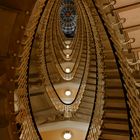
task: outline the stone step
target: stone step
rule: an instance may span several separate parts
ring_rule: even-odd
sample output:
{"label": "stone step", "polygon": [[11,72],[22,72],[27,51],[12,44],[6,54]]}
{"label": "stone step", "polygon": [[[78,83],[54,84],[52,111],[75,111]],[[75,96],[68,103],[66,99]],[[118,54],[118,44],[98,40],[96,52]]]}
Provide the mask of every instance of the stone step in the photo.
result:
{"label": "stone step", "polygon": [[128,118],[127,114],[127,110],[123,108],[111,107],[105,107],[104,110],[104,118],[113,119],[111,118],[115,119],[113,118],[120,119],[127,119]]}
{"label": "stone step", "polygon": [[84,108],[88,108],[92,109],[93,103],[94,102],[88,102],[82,101],[80,105],[80,107]]}
{"label": "stone step", "polygon": [[106,79],[105,82],[105,87],[108,88],[113,88],[113,87],[117,89],[118,88],[122,88],[122,84],[120,79]]}
{"label": "stone step", "polygon": [[106,69],[112,69],[116,68],[117,70],[117,64],[116,66],[115,60],[111,59],[113,60],[104,60],[105,68]]}
{"label": "stone step", "polygon": [[124,100],[118,99],[105,99],[105,105],[103,106],[107,107],[111,107],[122,108],[126,108],[126,104]]}
{"label": "stone step", "polygon": [[114,78],[120,78],[120,76],[117,69],[105,69],[104,71],[105,75],[105,78],[111,79]]}
{"label": "stone step", "polygon": [[94,91],[96,91],[96,86],[91,85],[87,84],[89,85],[86,85],[85,90]]}
{"label": "stone step", "polygon": [[95,97],[96,92],[95,91],[91,91],[85,90],[84,95],[85,96],[91,97]]}
{"label": "stone step", "polygon": [[92,72],[88,73],[88,78],[94,78],[92,79],[97,78],[97,74],[95,73],[90,73]]}
{"label": "stone step", "polygon": [[93,97],[83,96],[82,101],[89,103],[93,103],[92,104],[94,103],[94,99],[96,98]]}
{"label": "stone step", "polygon": [[123,89],[121,88],[115,89],[117,88],[109,88],[111,89],[106,89],[105,94],[106,97],[124,97]]}
{"label": "stone step", "polygon": [[95,78],[88,78],[87,80],[87,84],[91,84],[96,85],[96,81],[97,82]]}
{"label": "stone step", "polygon": [[91,72],[96,73],[97,69],[96,67],[89,67],[89,72]]}
{"label": "stone step", "polygon": [[75,115],[75,117],[79,120],[80,120],[84,121],[89,122],[91,118],[91,116],[86,114],[82,114],[77,112]]}
{"label": "stone step", "polygon": [[79,108],[77,112],[81,114],[85,114],[91,116],[92,112],[92,109],[88,108]]}
{"label": "stone step", "polygon": [[128,125],[128,120],[127,119],[123,119],[111,118],[104,118],[103,121],[103,129],[108,129],[121,130],[129,130]]}
{"label": "stone step", "polygon": [[42,80],[37,80],[35,81],[29,81],[29,85],[42,85]]}
{"label": "stone step", "polygon": [[103,129],[102,132],[101,136],[99,137],[102,138],[110,140],[129,140],[129,132],[125,130],[126,131],[119,130],[107,129]]}

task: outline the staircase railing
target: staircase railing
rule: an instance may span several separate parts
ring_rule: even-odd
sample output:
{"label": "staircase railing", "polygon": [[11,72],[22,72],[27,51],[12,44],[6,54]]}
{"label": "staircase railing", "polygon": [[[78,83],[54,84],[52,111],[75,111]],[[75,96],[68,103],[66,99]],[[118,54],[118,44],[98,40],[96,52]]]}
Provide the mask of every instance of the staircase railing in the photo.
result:
{"label": "staircase railing", "polygon": [[[101,14],[108,31],[111,37],[111,42],[113,43],[113,47],[116,55],[118,59],[117,61],[118,61],[122,75],[122,76],[124,83],[125,88],[127,92],[126,94],[127,98],[127,103],[129,107],[130,120],[130,124],[132,128],[130,133],[132,133],[131,135],[131,139],[136,140],[136,139],[140,139],[140,131],[139,127],[140,121],[139,123],[140,118],[139,107],[140,103],[139,88],[139,82],[138,84],[139,78],[139,63],[136,59],[134,54],[130,52],[131,48],[131,43],[132,43],[136,40],[134,39],[130,39],[127,41],[125,40],[128,40],[128,38],[122,29],[122,23],[124,22],[120,22],[120,17],[119,20],[117,16],[113,17],[114,13],[113,11],[114,9],[113,5],[110,5],[104,9],[102,4],[105,3],[103,0],[101,5],[97,4],[98,9],[100,13]],[[126,54],[125,56],[125,51],[129,54],[131,54],[131,58],[127,58]],[[109,23],[109,18],[111,18],[115,20],[115,22],[111,23]],[[132,64],[131,59],[135,59],[135,63],[133,63]],[[112,24],[115,23],[117,24]],[[136,74],[137,71],[137,76]],[[115,29],[114,27],[115,25]]]}
{"label": "staircase railing", "polygon": [[[96,25],[100,23],[99,19],[96,18],[94,19],[95,16],[92,15],[97,15],[96,11],[92,2],[93,1],[81,1],[81,2],[83,6],[83,11],[84,9],[89,20],[89,24],[88,26],[90,27],[92,31],[92,35],[94,39],[95,46],[97,58],[96,57],[97,63],[97,80],[95,102],[91,119],[89,127],[86,138],[86,140],[90,140],[92,139],[97,140],[99,138],[101,131],[100,129],[102,124],[103,109],[104,101],[104,73],[103,75],[104,70],[103,65],[104,67],[103,60],[102,62],[103,58],[102,52],[103,54],[102,44],[99,42],[101,41],[99,35],[98,28],[97,30]],[[79,4],[80,6],[80,1]],[[88,8],[90,7],[91,9]],[[92,8],[92,13],[91,11]],[[88,4],[90,5],[87,5]]]}
{"label": "staircase railing", "polygon": [[28,84],[27,80],[28,76],[28,65],[31,47],[33,38],[37,24],[46,1],[44,0],[38,0],[35,5],[31,14],[31,16],[28,23],[26,28],[25,29],[24,36],[20,44],[21,50],[17,55],[15,53],[15,57],[18,59],[18,63],[16,68],[14,68],[16,72],[16,88],[14,91],[15,103],[15,113],[17,129],[18,130],[17,132],[20,140],[40,140],[41,138],[36,125],[34,119],[32,112],[29,96],[28,91]]}

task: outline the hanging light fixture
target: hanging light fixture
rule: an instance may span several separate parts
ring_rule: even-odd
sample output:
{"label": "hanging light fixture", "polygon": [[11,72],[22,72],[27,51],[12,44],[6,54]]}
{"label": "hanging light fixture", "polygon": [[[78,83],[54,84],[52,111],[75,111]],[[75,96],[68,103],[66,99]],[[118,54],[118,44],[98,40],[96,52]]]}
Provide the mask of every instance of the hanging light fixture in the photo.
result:
{"label": "hanging light fixture", "polygon": [[65,71],[66,73],[70,73],[71,71],[71,69],[70,68],[66,68]]}
{"label": "hanging light fixture", "polygon": [[66,54],[66,58],[69,58],[71,56],[68,54]]}
{"label": "hanging light fixture", "polygon": [[68,96],[69,96],[73,93],[69,90],[67,90],[66,92],[65,90],[65,95]]}
{"label": "hanging light fixture", "polygon": [[66,48],[69,49],[71,47],[68,45],[66,45]]}
{"label": "hanging light fixture", "polygon": [[72,135],[70,131],[65,131],[63,135],[63,138],[66,140],[70,140],[72,137]]}

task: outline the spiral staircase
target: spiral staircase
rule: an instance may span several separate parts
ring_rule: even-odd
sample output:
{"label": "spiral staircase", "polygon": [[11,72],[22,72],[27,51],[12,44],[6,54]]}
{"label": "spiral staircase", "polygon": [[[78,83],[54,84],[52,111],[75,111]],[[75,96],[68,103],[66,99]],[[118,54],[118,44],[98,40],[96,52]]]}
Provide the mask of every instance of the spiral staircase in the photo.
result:
{"label": "spiral staircase", "polygon": [[[140,140],[140,96],[139,92],[140,86],[140,47],[139,49],[140,42],[139,38],[140,34],[140,0],[73,0],[35,0],[37,1],[26,0],[18,1],[0,0],[0,62],[1,66],[0,73],[0,135],[2,140],[42,140],[46,139],[51,140],[57,139],[64,140],[63,136],[64,132],[71,133],[73,137],[69,140],[98,140]],[[70,93],[67,96],[66,92]]]}

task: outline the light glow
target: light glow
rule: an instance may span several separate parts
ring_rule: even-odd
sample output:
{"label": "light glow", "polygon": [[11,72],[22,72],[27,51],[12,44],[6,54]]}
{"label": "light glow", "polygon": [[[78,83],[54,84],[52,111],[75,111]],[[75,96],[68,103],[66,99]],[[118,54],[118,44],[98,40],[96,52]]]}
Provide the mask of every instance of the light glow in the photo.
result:
{"label": "light glow", "polygon": [[69,58],[71,56],[68,54],[66,54],[66,58]]}
{"label": "light glow", "polygon": [[65,140],[70,140],[72,138],[72,134],[68,131],[64,132],[64,135],[63,136]]}
{"label": "light glow", "polygon": [[66,68],[65,71],[66,73],[70,73],[71,72],[70,68]]}
{"label": "light glow", "polygon": [[68,45],[66,45],[66,48],[69,49],[71,47]]}
{"label": "light glow", "polygon": [[65,91],[65,95],[68,96],[70,96],[72,94],[70,90],[66,90],[68,91]]}

